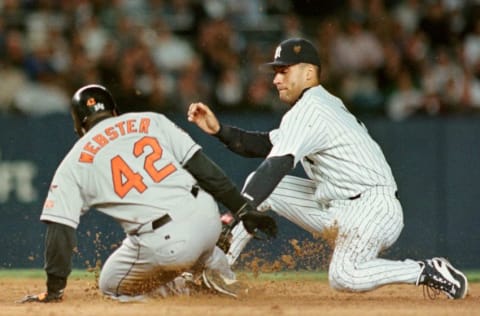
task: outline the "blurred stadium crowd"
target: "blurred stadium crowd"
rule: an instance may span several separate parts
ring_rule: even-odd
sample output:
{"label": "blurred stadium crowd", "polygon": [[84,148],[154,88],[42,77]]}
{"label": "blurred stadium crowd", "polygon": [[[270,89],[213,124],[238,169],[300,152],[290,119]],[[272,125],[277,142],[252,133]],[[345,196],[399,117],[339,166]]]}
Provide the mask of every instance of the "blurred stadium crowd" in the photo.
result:
{"label": "blurred stadium crowd", "polygon": [[480,1],[470,0],[358,0],[336,1],[334,7],[320,1],[303,1],[305,7],[292,0],[80,0],[61,1],[51,0],[0,0],[0,112],[22,115],[40,115],[57,112],[67,112],[71,94],[83,84],[99,83],[108,87],[116,96],[122,111],[140,111],[144,110],[184,112],[192,101],[208,102],[217,111],[283,111],[287,107],[278,101],[272,82],[273,76],[258,71],[259,64],[271,60],[276,44],[289,37],[302,36],[314,42],[321,52],[323,85],[342,98],[353,113],[385,116],[399,121],[415,114],[432,115],[451,115],[461,113],[473,113],[480,109]]}

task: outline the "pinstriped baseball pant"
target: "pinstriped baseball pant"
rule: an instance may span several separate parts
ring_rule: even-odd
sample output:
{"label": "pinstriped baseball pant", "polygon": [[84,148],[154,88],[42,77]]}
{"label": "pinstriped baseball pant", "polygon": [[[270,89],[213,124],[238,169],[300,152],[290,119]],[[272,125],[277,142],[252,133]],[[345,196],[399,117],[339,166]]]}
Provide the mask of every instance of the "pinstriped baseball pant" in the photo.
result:
{"label": "pinstriped baseball pant", "polygon": [[[348,291],[368,291],[387,284],[400,283],[415,283],[420,273],[420,266],[416,261],[408,259],[401,261],[382,259],[378,257],[380,251],[389,247],[397,240],[403,227],[403,217],[401,205],[396,197],[394,189],[375,189],[362,193],[360,198],[353,200],[334,200],[327,207],[318,203],[315,197],[315,186],[313,181],[292,176],[286,176],[259,209],[270,209],[306,230],[319,235],[326,230],[336,227],[338,231],[329,268],[329,282],[334,289]],[[251,238],[242,225],[237,225],[233,232],[233,241],[228,255],[229,263],[233,264]]]}

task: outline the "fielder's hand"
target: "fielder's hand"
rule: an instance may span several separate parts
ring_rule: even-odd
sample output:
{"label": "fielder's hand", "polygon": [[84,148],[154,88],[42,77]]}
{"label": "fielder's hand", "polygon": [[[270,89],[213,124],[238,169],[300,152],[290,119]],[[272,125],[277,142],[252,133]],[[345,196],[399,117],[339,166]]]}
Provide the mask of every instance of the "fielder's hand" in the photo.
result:
{"label": "fielder's hand", "polygon": [[61,291],[55,292],[45,292],[35,295],[28,295],[17,302],[19,303],[37,302],[44,303],[58,302],[62,301],[64,292],[62,289]]}
{"label": "fielder's hand", "polygon": [[217,133],[220,129],[220,124],[218,120],[214,114],[207,105],[200,102],[196,103],[192,103],[189,107],[187,117],[189,121],[194,123],[201,129],[208,134],[213,135]]}

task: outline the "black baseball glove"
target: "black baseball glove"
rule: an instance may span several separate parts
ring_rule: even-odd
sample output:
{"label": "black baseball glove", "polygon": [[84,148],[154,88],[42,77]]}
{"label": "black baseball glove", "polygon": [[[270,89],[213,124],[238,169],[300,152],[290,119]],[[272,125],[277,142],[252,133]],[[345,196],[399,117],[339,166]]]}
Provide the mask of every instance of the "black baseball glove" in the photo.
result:
{"label": "black baseball glove", "polygon": [[252,234],[256,239],[264,239],[266,238],[261,236],[266,236],[267,239],[276,237],[278,228],[276,222],[272,217],[268,215],[255,210],[251,210],[238,215],[248,233]]}
{"label": "black baseball glove", "polygon": [[237,220],[242,222],[244,226],[248,233],[254,236],[254,238],[259,239],[272,238],[276,237],[277,231],[277,225],[274,219],[270,216],[262,212],[257,211],[252,205],[247,202],[237,211],[234,215]]}
{"label": "black baseball glove", "polygon": [[268,239],[276,237],[278,229],[275,220],[270,216],[255,210],[247,203],[234,215],[227,213],[221,216],[222,224],[222,231],[216,245],[226,253],[230,247],[232,238],[232,229],[241,221],[248,233],[252,235],[256,239]]}

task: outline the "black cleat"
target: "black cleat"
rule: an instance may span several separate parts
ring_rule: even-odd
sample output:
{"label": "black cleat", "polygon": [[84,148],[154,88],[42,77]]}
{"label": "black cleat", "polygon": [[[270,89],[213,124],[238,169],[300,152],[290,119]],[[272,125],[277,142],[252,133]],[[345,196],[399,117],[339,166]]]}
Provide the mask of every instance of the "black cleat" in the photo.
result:
{"label": "black cleat", "polygon": [[[435,298],[439,292],[443,292],[449,299],[461,299],[465,298],[468,292],[468,281],[465,275],[460,271],[456,269],[444,258],[435,258],[419,261],[422,269],[415,285],[423,285],[427,287],[427,293],[430,298]],[[428,290],[433,289],[433,293]]]}

